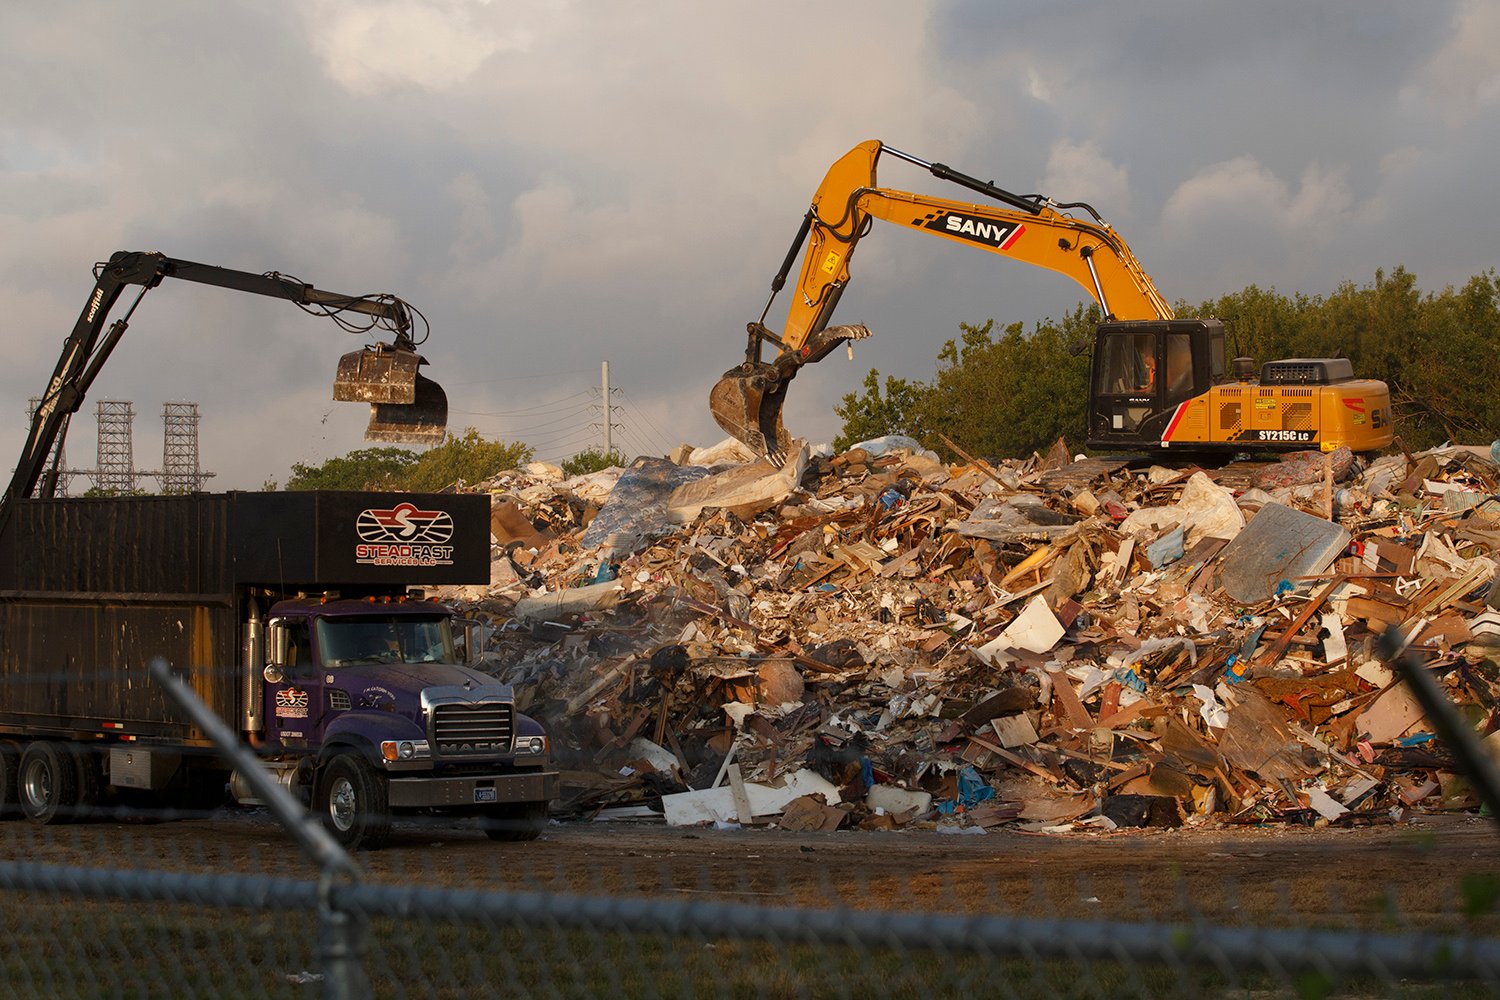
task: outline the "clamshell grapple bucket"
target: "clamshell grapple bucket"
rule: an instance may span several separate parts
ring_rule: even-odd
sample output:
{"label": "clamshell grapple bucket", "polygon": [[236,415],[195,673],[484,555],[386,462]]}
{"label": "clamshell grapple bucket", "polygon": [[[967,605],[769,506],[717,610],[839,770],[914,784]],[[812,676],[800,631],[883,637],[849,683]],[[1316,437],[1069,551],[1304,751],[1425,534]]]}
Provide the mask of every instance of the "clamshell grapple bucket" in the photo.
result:
{"label": "clamshell grapple bucket", "polygon": [[367,402],[371,404],[371,418],[364,434],[367,440],[412,444],[440,444],[446,436],[447,410],[446,394],[437,383],[419,374],[418,367],[426,363],[425,359],[409,348],[381,343],[341,356],[336,374],[333,395],[335,401]]}

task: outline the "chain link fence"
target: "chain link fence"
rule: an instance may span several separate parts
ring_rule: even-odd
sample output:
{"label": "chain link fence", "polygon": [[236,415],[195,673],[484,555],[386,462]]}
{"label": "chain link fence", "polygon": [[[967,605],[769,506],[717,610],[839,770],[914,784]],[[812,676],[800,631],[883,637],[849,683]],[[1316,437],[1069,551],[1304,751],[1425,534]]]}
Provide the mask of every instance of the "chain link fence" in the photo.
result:
{"label": "chain link fence", "polygon": [[[149,817],[42,827],[16,821],[0,827],[1,994],[39,997],[699,997],[1177,997],[1467,996],[1500,994],[1500,921],[1495,914],[1496,882],[1479,875],[1490,859],[1475,856],[1471,871],[1436,880],[1430,897],[1330,892],[1335,880],[1262,884],[1147,869],[1108,882],[1103,876],[1123,855],[1101,855],[1100,870],[989,893],[964,884],[977,869],[1008,866],[1009,838],[983,851],[933,834],[828,835],[815,840],[777,832],[552,827],[538,844],[494,846],[476,828],[414,826],[385,851],[359,855],[357,870],[320,874],[265,811],[159,824]],[[782,838],[818,855],[870,853],[873,837],[909,842],[914,874],[907,883],[847,876],[848,864],[827,862],[828,879],[809,879],[807,867],[789,868]],[[1466,846],[1483,846],[1490,831],[1470,828]],[[953,872],[939,884],[918,884],[935,868]]]}
{"label": "chain link fence", "polygon": [[[1175,832],[1167,839],[1097,837],[1062,846],[1026,836],[948,837],[932,833],[816,834],[573,823],[551,826],[539,843],[493,845],[474,821],[410,822],[393,848],[349,857],[158,662],[154,677],[253,782],[266,808],[187,816],[150,813],[79,816],[66,823],[0,822],[0,994],[37,997],[1038,997],[1440,997],[1500,994],[1500,893],[1491,820],[1470,819],[1423,829],[1346,830],[1256,831],[1225,839]],[[1061,850],[1069,865],[1045,864]]]}

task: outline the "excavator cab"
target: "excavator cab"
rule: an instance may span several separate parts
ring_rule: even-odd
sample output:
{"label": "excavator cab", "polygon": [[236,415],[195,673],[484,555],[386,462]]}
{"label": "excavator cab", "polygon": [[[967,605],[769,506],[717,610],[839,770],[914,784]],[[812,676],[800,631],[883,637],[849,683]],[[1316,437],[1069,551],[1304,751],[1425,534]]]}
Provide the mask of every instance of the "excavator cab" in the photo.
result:
{"label": "excavator cab", "polygon": [[1095,341],[1088,422],[1088,447],[1103,450],[1153,450],[1159,448],[1208,453],[1320,450],[1326,452],[1345,446],[1360,453],[1376,452],[1392,443],[1389,390],[1383,381],[1356,378],[1347,358],[1292,358],[1257,364],[1252,358],[1236,358],[1226,365],[1225,333],[1219,320],[1171,319],[1103,323],[1099,326]]}
{"label": "excavator cab", "polygon": [[1160,447],[1183,403],[1208,391],[1225,373],[1224,329],[1218,320],[1176,319],[1102,323],[1097,329],[1092,364],[1088,434],[1090,447],[1107,449]]}
{"label": "excavator cab", "polygon": [[377,343],[340,357],[334,383],[333,400],[338,401],[367,402],[371,404],[371,417],[365,433],[367,440],[409,444],[440,444],[445,439],[448,406],[445,393],[439,385],[418,373],[418,366],[428,363],[414,349],[410,342],[398,337],[394,344]]}

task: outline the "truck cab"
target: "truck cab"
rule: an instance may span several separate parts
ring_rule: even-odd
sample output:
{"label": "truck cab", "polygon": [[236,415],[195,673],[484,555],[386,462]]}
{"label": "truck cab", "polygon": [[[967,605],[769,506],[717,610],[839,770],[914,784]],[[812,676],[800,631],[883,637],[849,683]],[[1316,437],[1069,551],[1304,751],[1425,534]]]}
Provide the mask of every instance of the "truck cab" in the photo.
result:
{"label": "truck cab", "polygon": [[495,839],[519,839],[535,834],[545,817],[545,802],[555,796],[557,775],[548,771],[548,740],[539,724],[516,711],[512,689],[464,662],[453,611],[438,602],[387,597],[295,599],[278,602],[267,612],[261,755],[273,770],[286,771],[285,783],[303,793],[338,838],[359,843],[383,835],[390,813],[419,810],[484,816]]}

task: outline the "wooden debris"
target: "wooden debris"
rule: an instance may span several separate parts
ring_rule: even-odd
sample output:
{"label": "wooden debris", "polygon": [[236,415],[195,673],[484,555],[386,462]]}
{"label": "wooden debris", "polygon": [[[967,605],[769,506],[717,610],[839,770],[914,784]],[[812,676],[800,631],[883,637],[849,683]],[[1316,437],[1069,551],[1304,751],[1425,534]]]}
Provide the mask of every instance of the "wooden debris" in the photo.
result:
{"label": "wooden debris", "polygon": [[[439,595],[489,626],[481,667],[515,686],[518,705],[547,725],[564,777],[562,807],[589,816],[647,804],[673,823],[776,823],[785,829],[904,828],[936,822],[1055,829],[1092,811],[1126,822],[1389,821],[1409,810],[1448,808],[1463,795],[1441,784],[1453,764],[1408,692],[1372,655],[1380,632],[1396,627],[1454,699],[1491,709],[1500,702],[1500,631],[1487,620],[1500,538],[1490,497],[1500,484],[1457,450],[1381,458],[1366,468],[1314,454],[1269,470],[1136,467],[1116,458],[1073,461],[1064,443],[1026,461],[983,460],[944,440],[963,466],[876,443],[780,471],[748,466],[711,474],[653,459],[632,470],[559,481],[508,472],[491,483],[494,583]],[[1213,501],[1213,530],[1189,522],[1190,496]],[[1255,483],[1270,494],[1232,502]]]}

